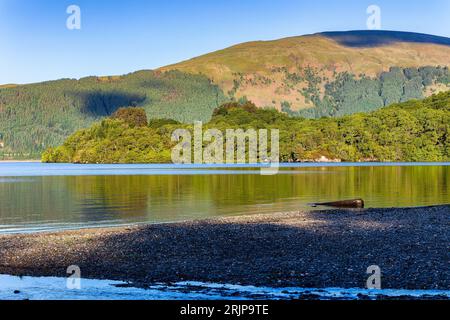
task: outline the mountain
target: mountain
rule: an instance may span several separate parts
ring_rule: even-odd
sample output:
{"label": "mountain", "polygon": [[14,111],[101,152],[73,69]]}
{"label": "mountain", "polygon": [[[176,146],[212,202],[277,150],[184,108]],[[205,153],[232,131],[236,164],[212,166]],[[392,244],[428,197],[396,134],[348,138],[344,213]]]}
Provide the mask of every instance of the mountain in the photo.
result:
{"label": "mountain", "polygon": [[160,69],[161,71],[178,70],[188,73],[205,75],[221,87],[223,91],[236,99],[247,98],[262,107],[274,107],[292,114],[309,117],[336,116],[362,111],[370,111],[389,104],[414,99],[419,99],[449,89],[450,39],[423,34],[388,31],[351,31],[347,32],[328,32],[271,41],[255,41],[241,44]]}
{"label": "mountain", "polygon": [[391,104],[414,99],[421,99],[434,93],[450,90],[450,39],[422,34],[381,31],[354,31],[350,32],[329,32],[270,41],[260,41],[245,43],[153,71],[140,71],[121,76],[89,77],[78,80],[66,79],[26,85],[0,85],[0,158],[26,158],[37,157],[48,147],[61,144],[65,138],[74,132],[110,115],[121,106],[136,106],[144,108],[149,118],[167,118],[186,123],[196,120],[209,121],[214,109],[223,103],[232,100],[240,101],[251,100],[260,108],[276,108],[293,117],[319,118],[325,116],[335,117],[360,112],[369,112]]}

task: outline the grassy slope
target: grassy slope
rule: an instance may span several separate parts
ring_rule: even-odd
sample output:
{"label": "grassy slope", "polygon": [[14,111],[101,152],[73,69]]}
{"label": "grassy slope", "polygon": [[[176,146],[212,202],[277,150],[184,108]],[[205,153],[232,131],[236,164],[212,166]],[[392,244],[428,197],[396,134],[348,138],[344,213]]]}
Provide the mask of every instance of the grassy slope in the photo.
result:
{"label": "grassy slope", "polygon": [[[391,66],[408,67],[435,66],[450,66],[450,46],[446,45],[427,43],[397,42],[379,46],[365,46],[353,47],[340,44],[337,40],[320,34],[297,37],[293,37],[271,41],[260,41],[244,43],[173,65],[162,68],[161,70],[179,70],[189,73],[199,73],[204,74],[213,79],[226,93],[233,88],[234,81],[243,75],[246,80],[254,79],[259,76],[271,79],[272,83],[268,85],[262,83],[241,85],[236,94],[237,98],[245,96],[260,106],[271,106],[276,101],[275,107],[279,108],[282,101],[292,102],[297,109],[311,106],[297,90],[288,90],[283,83],[283,74],[272,70],[277,67],[286,67],[289,72],[296,72],[302,68],[309,67],[315,68],[319,75],[332,80],[334,72],[349,72],[356,75],[363,74],[373,77],[384,71],[388,71]],[[301,84],[295,89],[303,88]]]}

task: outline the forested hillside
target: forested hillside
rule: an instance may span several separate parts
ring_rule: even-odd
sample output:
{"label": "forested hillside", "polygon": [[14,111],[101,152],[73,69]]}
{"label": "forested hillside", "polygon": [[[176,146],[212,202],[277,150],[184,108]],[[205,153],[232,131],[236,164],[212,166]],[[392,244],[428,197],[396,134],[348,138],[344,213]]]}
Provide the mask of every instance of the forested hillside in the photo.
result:
{"label": "forested hillside", "polygon": [[373,111],[381,107],[414,99],[421,99],[433,91],[428,89],[434,87],[450,88],[450,70],[446,67],[432,67],[406,68],[392,67],[389,71],[383,72],[376,77],[372,78],[361,75],[359,77],[347,72],[336,75],[334,80],[325,84],[322,93],[320,88],[324,80],[319,77],[315,77],[312,70],[304,80],[308,83],[308,87],[301,92],[306,99],[314,104],[315,108],[302,109],[297,111],[293,111],[289,102],[282,102],[282,111],[292,116],[298,116],[310,118],[330,117],[346,115],[361,112]]}
{"label": "forested hillside", "polygon": [[67,137],[78,129],[87,127],[96,121],[110,115],[121,106],[142,106],[150,117],[161,118],[171,118],[184,122],[191,122],[195,120],[209,120],[213,110],[225,101],[224,94],[204,76],[183,74],[177,71],[166,72],[140,71],[129,75],[113,77],[90,77],[79,80],[66,79],[22,86],[9,86],[0,88],[0,143],[0,158],[39,158],[42,151],[51,146],[61,144]]}
{"label": "forested hillside", "polygon": [[[383,108],[373,112],[350,115],[337,118],[307,119],[290,117],[273,109],[260,109],[250,102],[226,104],[215,111],[211,121],[203,129],[216,128],[223,132],[229,128],[279,129],[281,161],[287,162],[308,161],[316,161],[324,157],[334,161],[450,161],[450,92],[445,92],[420,101],[415,100]],[[78,131],[73,135],[60,147],[47,150],[42,157],[44,162],[109,163],[159,163],[171,161],[171,148],[175,145],[171,140],[171,133],[178,128],[192,129],[191,125],[184,125],[168,120],[153,120],[146,126],[143,122],[142,112],[137,109],[126,112],[120,112],[123,116],[117,116],[94,124],[91,128]],[[136,116],[129,116],[130,112],[138,112]]]}

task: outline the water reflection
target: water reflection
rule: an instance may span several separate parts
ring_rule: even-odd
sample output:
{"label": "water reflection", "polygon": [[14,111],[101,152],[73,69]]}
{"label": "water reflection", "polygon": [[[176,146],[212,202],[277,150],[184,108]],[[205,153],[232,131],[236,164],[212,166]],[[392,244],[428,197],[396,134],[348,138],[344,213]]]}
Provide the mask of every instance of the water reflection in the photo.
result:
{"label": "water reflection", "polygon": [[306,208],[308,203],[360,197],[364,198],[368,206],[375,207],[421,206],[450,203],[450,166],[397,166],[351,167],[298,168],[283,168],[279,175],[271,176],[261,176],[257,170],[249,169],[232,170],[229,174],[217,174],[214,170],[207,174],[194,175],[161,173],[153,175],[55,176],[8,178],[0,178],[0,233],[9,230],[21,231],[32,228],[45,229],[79,226],[105,225],[135,222],[160,222],[220,216],[296,210]]}

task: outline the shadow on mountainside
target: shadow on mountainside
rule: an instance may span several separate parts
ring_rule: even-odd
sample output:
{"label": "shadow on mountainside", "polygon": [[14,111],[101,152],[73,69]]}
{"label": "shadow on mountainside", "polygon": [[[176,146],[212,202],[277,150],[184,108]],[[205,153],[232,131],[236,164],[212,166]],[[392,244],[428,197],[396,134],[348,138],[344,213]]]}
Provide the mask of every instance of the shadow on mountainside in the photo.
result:
{"label": "shadow on mountainside", "polygon": [[340,44],[349,47],[375,47],[393,44],[400,42],[432,44],[443,45],[450,46],[450,38],[436,36],[425,34],[406,32],[374,30],[364,30],[360,31],[338,32],[325,32],[319,34],[336,41]]}
{"label": "shadow on mountainside", "polygon": [[81,111],[85,114],[95,117],[101,117],[108,116],[112,114],[121,107],[137,106],[146,100],[146,96],[142,94],[128,93],[117,91],[93,91],[91,92],[81,92],[73,93],[76,99],[79,99],[81,106]]}

